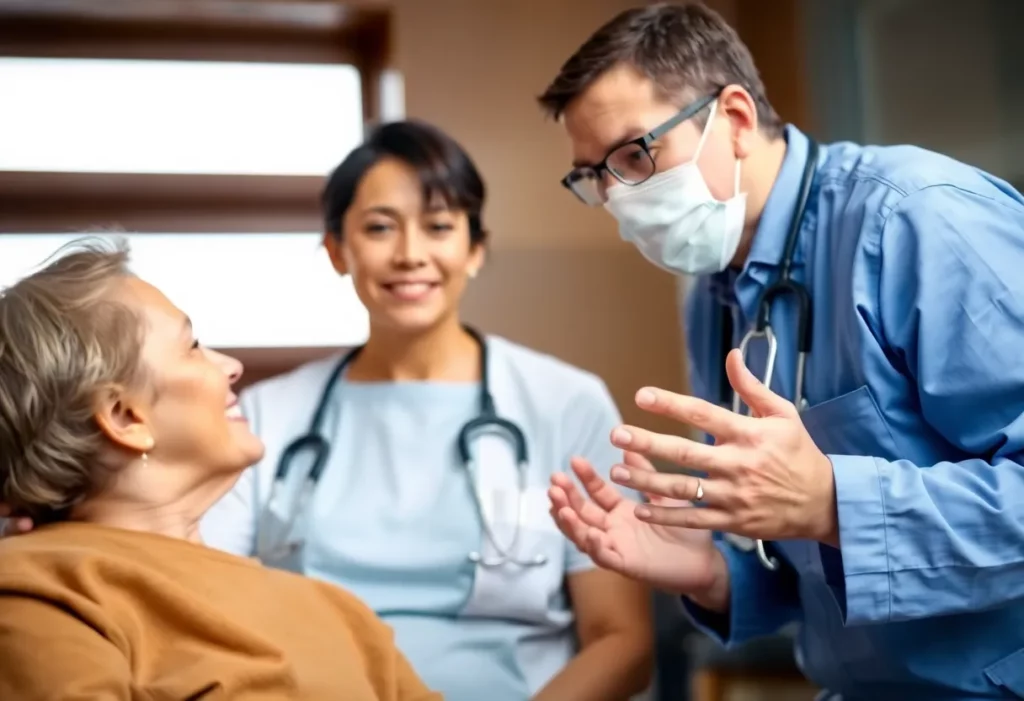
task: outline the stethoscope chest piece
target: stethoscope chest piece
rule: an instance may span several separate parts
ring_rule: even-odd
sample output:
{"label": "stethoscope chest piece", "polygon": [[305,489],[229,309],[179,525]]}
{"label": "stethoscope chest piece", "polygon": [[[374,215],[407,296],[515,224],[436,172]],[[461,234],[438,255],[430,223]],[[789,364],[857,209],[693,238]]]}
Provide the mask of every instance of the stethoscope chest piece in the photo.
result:
{"label": "stethoscope chest piece", "polygon": [[487,568],[495,568],[500,567],[508,563],[516,564],[522,567],[538,567],[546,565],[549,561],[547,556],[539,553],[528,559],[524,560],[518,560],[510,556],[502,550],[500,555],[489,559],[477,551],[471,551],[468,556],[468,560],[472,563]]}
{"label": "stethoscope chest piece", "polygon": [[[523,568],[539,567],[548,564],[548,557],[541,552],[525,558],[519,555],[528,505],[527,501],[529,466],[525,437],[521,429],[514,423],[486,413],[467,424],[460,433],[458,441],[460,456],[474,499],[474,503],[484,535],[484,547],[487,552],[476,550],[468,554],[469,561],[476,565],[490,569],[511,565]],[[503,497],[513,494],[514,498],[510,505]]]}
{"label": "stethoscope chest piece", "polygon": [[[527,441],[521,428],[513,422],[498,415],[490,389],[487,343],[476,330],[464,327],[479,345],[481,368],[479,414],[462,427],[458,435],[456,447],[461,464],[465,470],[485,538],[494,554],[474,550],[467,555],[469,561],[486,568],[496,568],[508,564],[524,567],[538,567],[548,563],[548,557],[541,553],[522,559],[517,556],[523,524],[529,462]],[[332,446],[323,433],[326,413],[344,370],[363,348],[357,347],[342,357],[334,367],[322,391],[307,432],[293,441],[282,451],[272,483],[270,497],[260,513],[257,531],[257,555],[265,564],[301,572],[306,523],[313,495],[326,466]],[[473,447],[481,433],[498,433],[513,450],[507,465],[479,464],[485,470],[516,470],[514,483],[517,494],[515,523],[509,543],[502,546],[482,505]],[[310,458],[304,474],[291,477],[292,468],[300,454]],[[484,482],[490,481],[491,473],[486,473]]]}

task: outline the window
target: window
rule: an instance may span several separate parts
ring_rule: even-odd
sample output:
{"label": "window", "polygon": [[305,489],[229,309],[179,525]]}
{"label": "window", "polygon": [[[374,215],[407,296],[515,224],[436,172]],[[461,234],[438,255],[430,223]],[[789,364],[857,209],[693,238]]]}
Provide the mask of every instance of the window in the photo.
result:
{"label": "window", "polygon": [[894,144],[909,143],[939,151],[1008,179],[1018,187],[1024,187],[1024,54],[1020,50],[1020,27],[1024,25],[1024,3],[999,0],[859,0],[855,2],[805,3],[809,12],[807,24],[815,99],[818,109],[817,135],[829,140],[851,139],[868,143]]}
{"label": "window", "polygon": [[[160,288],[172,301],[192,318],[197,336],[208,347],[223,348],[329,347],[354,345],[365,341],[368,334],[368,315],[355,294],[349,278],[342,278],[333,270],[320,244],[320,234],[146,234],[120,234],[131,244],[133,272]],[[7,234],[0,236],[0,287],[7,287],[35,269],[63,245],[81,234]]]}
{"label": "window", "polygon": [[241,0],[222,6],[182,7],[180,3],[120,3],[101,12],[80,13],[71,2],[31,3],[0,20],[0,105],[0,287],[13,283],[83,231],[114,227],[131,242],[134,271],[159,287],[194,320],[199,338],[212,347],[242,349],[252,377],[279,371],[324,347],[346,346],[366,340],[369,320],[351,285],[333,271],[319,243],[321,222],[317,198],[325,175],[363,139],[363,124],[379,119],[384,89],[396,112],[401,112],[401,84],[381,76],[389,66],[390,13],[387,9],[345,7],[277,0]]}
{"label": "window", "polygon": [[5,106],[0,112],[0,169],[14,171],[195,174],[323,175],[361,141],[363,112],[359,72],[353,66],[340,64],[290,64],[139,60],[0,58],[0,90]]}

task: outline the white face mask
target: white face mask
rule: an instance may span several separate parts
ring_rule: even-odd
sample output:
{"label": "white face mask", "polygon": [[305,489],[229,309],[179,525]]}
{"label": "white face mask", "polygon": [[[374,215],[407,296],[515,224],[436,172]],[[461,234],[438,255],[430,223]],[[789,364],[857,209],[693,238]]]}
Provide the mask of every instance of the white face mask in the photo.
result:
{"label": "white face mask", "polygon": [[744,225],[746,206],[746,193],[739,193],[740,161],[736,161],[734,197],[721,202],[714,198],[697,166],[697,161],[710,130],[717,106],[717,101],[712,104],[709,117],[692,160],[655,175],[637,186],[618,184],[608,188],[605,207],[618,221],[622,238],[633,243],[650,262],[672,273],[699,275],[720,272],[726,268],[738,249]]}

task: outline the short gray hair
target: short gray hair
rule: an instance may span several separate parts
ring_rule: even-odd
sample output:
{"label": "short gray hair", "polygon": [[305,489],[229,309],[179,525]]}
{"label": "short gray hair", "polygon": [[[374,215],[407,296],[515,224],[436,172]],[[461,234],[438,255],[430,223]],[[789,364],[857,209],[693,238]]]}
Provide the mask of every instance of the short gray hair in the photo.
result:
{"label": "short gray hair", "polygon": [[29,516],[38,522],[63,520],[74,506],[103,487],[111,469],[104,459],[108,444],[94,418],[97,399],[106,389],[135,386],[139,380],[143,327],[137,314],[114,298],[114,287],[132,274],[128,268],[129,250],[125,241],[90,238],[77,240],[59,250],[43,267],[0,293],[0,500],[18,516]]}

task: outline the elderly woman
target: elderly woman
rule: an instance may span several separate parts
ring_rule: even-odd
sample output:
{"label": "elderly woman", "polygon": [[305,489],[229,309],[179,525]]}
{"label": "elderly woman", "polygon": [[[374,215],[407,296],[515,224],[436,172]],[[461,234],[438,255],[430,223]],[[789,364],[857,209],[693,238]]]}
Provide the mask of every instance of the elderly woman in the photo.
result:
{"label": "elderly woman", "polygon": [[229,491],[242,471],[263,457],[263,443],[249,431],[231,388],[243,370],[237,361],[204,348],[193,336],[189,319],[156,289],[128,272],[126,249],[86,243],[0,295],[0,502],[37,525],[30,534],[0,540],[0,699],[270,699],[372,701],[422,701],[440,697],[428,691],[395,648],[389,630],[356,598],[328,585],[202,546],[196,526],[208,508]]}

